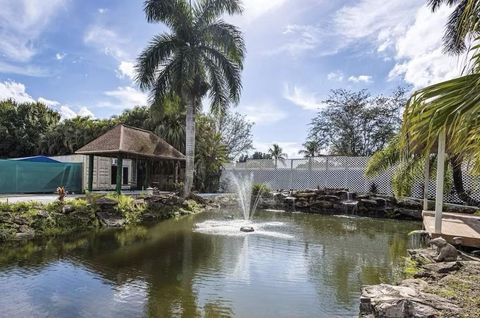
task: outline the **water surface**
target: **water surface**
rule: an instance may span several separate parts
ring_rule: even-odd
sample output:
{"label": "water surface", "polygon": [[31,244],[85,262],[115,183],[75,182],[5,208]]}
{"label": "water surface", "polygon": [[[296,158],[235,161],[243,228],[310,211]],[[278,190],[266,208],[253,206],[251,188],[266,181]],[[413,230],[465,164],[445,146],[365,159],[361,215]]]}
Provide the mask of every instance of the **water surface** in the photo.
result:
{"label": "water surface", "polygon": [[3,245],[0,249],[0,317],[256,317],[357,317],[361,285],[392,281],[401,278],[401,268],[407,247],[407,233],[421,227],[421,223],[376,219],[315,215],[296,213],[292,214],[258,211],[255,217],[256,233],[243,234],[237,230],[241,221],[225,220],[225,213],[210,212],[176,220],[169,220],[153,226],[79,234],[67,237],[23,244],[14,247]]}

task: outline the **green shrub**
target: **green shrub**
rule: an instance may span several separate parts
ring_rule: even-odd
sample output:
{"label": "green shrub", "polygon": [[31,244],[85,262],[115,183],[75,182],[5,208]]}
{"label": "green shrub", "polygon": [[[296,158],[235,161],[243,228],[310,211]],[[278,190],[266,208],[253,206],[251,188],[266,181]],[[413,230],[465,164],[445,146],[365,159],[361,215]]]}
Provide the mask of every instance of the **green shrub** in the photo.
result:
{"label": "green shrub", "polygon": [[258,184],[254,184],[252,190],[252,195],[255,197],[259,195],[259,194],[262,196],[268,196],[271,192],[271,190],[266,184],[262,183],[256,183]]}

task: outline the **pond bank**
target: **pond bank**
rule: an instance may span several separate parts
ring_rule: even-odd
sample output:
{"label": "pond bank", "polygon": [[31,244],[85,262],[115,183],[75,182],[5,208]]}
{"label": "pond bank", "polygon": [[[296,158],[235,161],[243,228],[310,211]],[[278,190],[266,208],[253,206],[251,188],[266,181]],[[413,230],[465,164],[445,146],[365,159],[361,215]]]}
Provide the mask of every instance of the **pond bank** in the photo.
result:
{"label": "pond bank", "polygon": [[208,201],[197,196],[193,196],[186,201],[172,193],[141,197],[142,196],[91,195],[62,202],[58,201],[46,204],[37,202],[0,203],[0,241],[6,241],[30,239],[37,237],[67,234],[73,232],[104,227],[120,227],[147,222],[151,222],[169,218],[192,214],[201,212],[212,207]]}
{"label": "pond bank", "polygon": [[[384,218],[422,220],[422,215],[423,201],[418,199],[410,198],[397,198],[387,195],[372,193],[359,193],[349,192],[348,189],[334,189],[324,188],[322,189],[312,189],[274,192],[269,192],[263,193],[259,205],[260,208],[269,209],[284,209],[288,211],[295,211],[320,214],[354,214],[360,216]],[[444,206],[444,212],[452,212],[474,214],[479,208],[473,207],[446,203]],[[434,208],[434,202],[429,200],[429,207]]]}
{"label": "pond bank", "polygon": [[480,305],[480,262],[464,256],[459,257],[457,261],[449,262],[434,262],[436,252],[432,249],[423,249],[419,250],[409,250],[410,257],[407,258],[405,271],[408,277],[398,285],[378,284],[380,285],[365,286],[362,290],[360,309],[360,317],[394,317],[398,318],[405,317],[478,317]]}

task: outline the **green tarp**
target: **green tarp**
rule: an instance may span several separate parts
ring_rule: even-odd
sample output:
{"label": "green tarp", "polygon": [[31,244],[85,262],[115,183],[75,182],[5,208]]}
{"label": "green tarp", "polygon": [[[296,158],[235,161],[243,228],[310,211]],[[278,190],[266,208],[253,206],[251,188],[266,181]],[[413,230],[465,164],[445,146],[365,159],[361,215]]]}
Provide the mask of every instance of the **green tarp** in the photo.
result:
{"label": "green tarp", "polygon": [[0,193],[54,193],[58,186],[64,186],[67,192],[82,192],[82,181],[83,169],[81,163],[52,163],[34,162],[10,160],[0,160]]}

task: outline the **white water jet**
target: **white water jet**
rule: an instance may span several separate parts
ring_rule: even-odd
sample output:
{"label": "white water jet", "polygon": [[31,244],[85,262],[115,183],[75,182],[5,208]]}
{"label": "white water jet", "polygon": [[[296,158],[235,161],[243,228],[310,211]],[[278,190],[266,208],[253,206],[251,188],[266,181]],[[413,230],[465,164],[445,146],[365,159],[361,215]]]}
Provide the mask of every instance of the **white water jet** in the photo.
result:
{"label": "white water jet", "polygon": [[238,196],[239,200],[239,204],[243,215],[244,220],[248,221],[252,219],[257,207],[261,197],[264,188],[260,188],[260,189],[252,203],[252,194],[254,182],[254,177],[253,173],[246,175],[235,175],[232,171],[231,177],[235,191]]}

